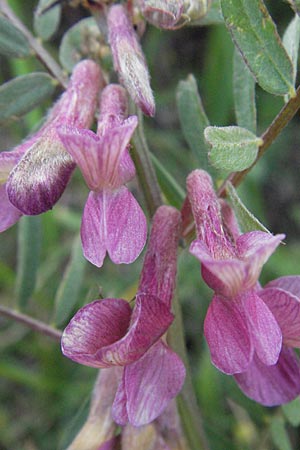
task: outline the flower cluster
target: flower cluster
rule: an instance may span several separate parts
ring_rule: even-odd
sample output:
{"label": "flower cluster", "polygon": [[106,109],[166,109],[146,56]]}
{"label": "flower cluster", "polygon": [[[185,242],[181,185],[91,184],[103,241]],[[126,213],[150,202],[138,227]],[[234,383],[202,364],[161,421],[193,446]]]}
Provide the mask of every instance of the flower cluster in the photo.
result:
{"label": "flower cluster", "polygon": [[300,340],[299,299],[300,277],[284,277],[269,283],[263,290],[259,284],[258,279],[263,265],[283,239],[285,235],[273,235],[260,231],[256,231],[240,234],[234,215],[227,204],[219,202],[213,189],[211,177],[205,172],[198,170],[191,173],[187,180],[187,188],[197,230],[197,238],[191,245],[190,252],[201,261],[202,276],[207,285],[215,291],[205,319],[204,332],[211,354],[212,363],[224,373],[234,376],[241,389],[251,398],[265,405],[272,406],[290,401],[300,393],[300,365],[296,354],[291,347],[299,347]]}
{"label": "flower cluster", "polygon": [[174,317],[171,311],[171,302],[175,285],[176,269],[176,255],[181,223],[180,213],[174,208],[162,205],[154,215],[151,233],[133,309],[125,299],[108,298],[101,300],[96,300],[78,311],[64,331],[62,339],[62,351],[66,356],[79,363],[98,368],[109,368],[120,367],[120,379],[112,410],[114,420],[121,425],[128,423],[137,426],[149,423],[160,415],[169,402],[181,389],[185,375],[185,369],[179,357],[169,347],[164,336]]}

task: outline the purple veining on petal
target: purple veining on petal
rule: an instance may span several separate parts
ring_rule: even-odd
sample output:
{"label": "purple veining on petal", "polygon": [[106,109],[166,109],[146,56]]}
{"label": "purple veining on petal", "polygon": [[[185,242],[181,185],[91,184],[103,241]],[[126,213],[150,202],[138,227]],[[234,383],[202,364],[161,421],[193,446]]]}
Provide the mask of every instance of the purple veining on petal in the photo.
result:
{"label": "purple veining on petal", "polygon": [[109,10],[107,19],[109,40],[111,48],[115,70],[118,72],[121,82],[124,84],[133,100],[141,109],[147,115],[153,116],[155,112],[155,107],[153,95],[150,86],[150,79],[148,70],[144,56],[140,45],[135,34],[133,27],[127,15],[123,5],[112,5]]}
{"label": "purple veining on petal", "polygon": [[265,288],[269,288],[273,287],[281,289],[286,291],[294,295],[299,298],[300,298],[300,276],[296,275],[292,275],[290,276],[286,276],[280,277],[274,280],[273,280],[266,285]]}
{"label": "purple veining on petal", "polygon": [[278,324],[275,318],[270,310],[260,297],[252,290],[250,290],[243,294],[241,300],[245,310],[247,321],[249,325],[249,330],[257,355],[264,364],[268,365],[272,365],[277,362],[282,346],[282,334]]}
{"label": "purple veining on petal", "polygon": [[[293,347],[300,347],[300,299],[295,295],[283,289],[275,287],[276,285],[276,280],[268,284],[269,288],[267,286],[259,292],[259,295],[268,307],[276,319],[282,331],[283,341],[285,345]],[[293,288],[298,291],[297,286],[300,276],[297,281],[294,277],[283,277],[286,278],[291,278],[292,283],[296,280],[296,285],[294,284]],[[288,280],[284,280],[284,282],[279,284],[286,286]]]}
{"label": "purple veining on petal", "polygon": [[185,369],[183,364],[178,355],[169,348],[160,340],[148,350],[143,357],[134,363],[124,368],[124,376],[127,401],[127,407],[128,419],[131,424],[135,426],[140,426],[151,422],[160,415],[169,402],[176,396],[181,389],[185,378]]}
{"label": "purple veining on petal", "polygon": [[127,403],[127,399],[125,387],[124,368],[123,370],[122,377],[120,381],[112,407],[112,416],[115,422],[120,425],[123,426],[127,424],[128,422],[128,416],[126,404]]}
{"label": "purple veining on petal", "polygon": [[2,232],[6,230],[17,222],[22,215],[21,211],[20,211],[12,205],[7,196],[6,187],[5,185],[0,186],[0,232]]}
{"label": "purple veining on petal", "polygon": [[170,308],[176,281],[177,259],[177,249],[180,231],[181,221],[181,216],[178,210],[169,206],[162,206],[157,209],[153,223],[149,242],[140,279],[139,287],[139,291],[150,293],[158,297]]}
{"label": "purple veining on petal", "polygon": [[212,362],[218,369],[227,374],[232,374],[245,371],[249,365],[252,359],[254,350],[247,324],[245,313],[243,306],[239,300],[227,300],[217,296],[214,296],[207,313],[204,324],[204,333],[210,350]]}
{"label": "purple veining on petal", "polygon": [[86,203],[83,215],[81,230],[81,235],[84,254],[87,259],[98,267],[102,266],[106,250],[114,263],[118,264],[123,263],[128,264],[134,261],[138,257],[142,250],[146,241],[147,229],[146,219],[142,210],[129,190],[124,186],[115,191],[110,191],[104,190],[97,193],[91,192]]}
{"label": "purple veining on petal", "polygon": [[284,346],[280,355],[277,364],[270,366],[263,364],[258,357],[254,356],[253,360],[246,372],[234,375],[234,377],[242,391],[250,398],[266,406],[274,406],[286,403],[297,397],[300,393],[300,365],[297,357],[293,350]]}
{"label": "purple veining on petal", "polygon": [[143,15],[147,21],[159,28],[170,29],[174,29],[182,14],[184,5],[183,0],[143,0],[141,3],[141,10]]}

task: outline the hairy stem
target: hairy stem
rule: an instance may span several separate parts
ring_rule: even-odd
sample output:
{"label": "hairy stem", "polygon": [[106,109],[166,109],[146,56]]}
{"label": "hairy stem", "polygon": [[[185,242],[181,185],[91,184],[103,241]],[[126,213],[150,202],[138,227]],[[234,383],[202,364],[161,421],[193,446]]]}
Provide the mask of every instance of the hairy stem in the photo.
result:
{"label": "hairy stem", "polygon": [[270,125],[261,136],[262,141],[263,141],[259,148],[256,160],[254,162],[250,167],[240,172],[235,172],[229,175],[218,191],[218,195],[221,197],[226,197],[226,182],[229,181],[236,187],[242,182],[245,177],[263,155],[270,146],[281,132],[288,124],[298,111],[300,107],[300,86],[296,90],[296,95],[289,100],[283,107],[274,119]]}
{"label": "hairy stem", "polygon": [[137,174],[140,186],[143,192],[147,208],[151,217],[152,217],[156,210],[162,203],[161,193],[154,168],[150,156],[150,154],[144,133],[143,122],[143,115],[139,110],[134,112],[139,116],[139,124],[133,138],[132,158],[135,164]]}
{"label": "hairy stem", "polygon": [[31,48],[34,52],[37,57],[46,68],[50,74],[54,76],[61,85],[62,87],[67,88],[67,78],[65,77],[61,68],[53,58],[42,45],[32,34],[27,28],[20,20],[9,6],[6,0],[0,0],[0,10],[3,14],[17,29],[21,31],[27,40]]}
{"label": "hairy stem", "polygon": [[60,341],[62,335],[61,331],[58,330],[44,323],[25,314],[19,312],[15,310],[12,310],[4,306],[0,305],[0,315],[11,319],[24,325],[37,332],[47,336],[57,341]]}
{"label": "hairy stem", "polygon": [[192,383],[190,368],[185,342],[183,323],[182,318],[181,307],[177,296],[175,295],[173,302],[173,307],[175,318],[173,323],[168,332],[167,337],[168,342],[172,348],[176,351],[183,361],[186,369],[186,377],[184,386],[177,398],[178,409],[181,419],[182,424],[187,441],[191,450],[209,450],[208,442],[203,429],[201,412],[198,407]]}

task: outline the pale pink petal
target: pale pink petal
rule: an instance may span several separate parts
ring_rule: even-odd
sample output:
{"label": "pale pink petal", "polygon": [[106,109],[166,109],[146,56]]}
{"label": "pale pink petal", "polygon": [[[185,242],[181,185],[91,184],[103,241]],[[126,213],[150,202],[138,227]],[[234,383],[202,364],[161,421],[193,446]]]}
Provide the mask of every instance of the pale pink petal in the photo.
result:
{"label": "pale pink petal", "polygon": [[[260,291],[259,295],[268,307],[276,319],[281,329],[284,343],[285,344],[292,347],[300,347],[300,302],[298,297],[280,288],[273,287],[265,288]],[[271,282],[266,286],[273,286]],[[296,278],[295,276],[290,278]],[[297,285],[295,285],[296,289]]]}
{"label": "pale pink petal", "polygon": [[252,341],[254,345],[256,353],[262,362],[267,365],[272,365],[277,362],[282,346],[282,334],[278,324],[271,311],[260,297],[250,290],[243,295],[241,300],[244,306],[247,320]]}
{"label": "pale pink petal", "polygon": [[236,244],[239,258],[245,263],[247,274],[244,283],[244,287],[245,289],[253,287],[258,280],[262,268],[264,264],[275,250],[282,240],[284,239],[285,235],[281,234],[274,236],[268,233],[260,231],[254,231],[243,234],[237,239]]}
{"label": "pale pink petal", "polygon": [[173,29],[180,18],[183,11],[183,0],[161,0],[154,2],[150,0],[143,0],[141,3],[141,10],[143,15],[147,20],[147,21],[160,28],[169,29]]}
{"label": "pale pink petal", "polygon": [[211,255],[205,244],[199,240],[192,241],[190,248],[190,252],[202,262],[202,275],[205,282],[217,293],[231,298],[235,296],[239,293],[244,290],[244,282],[246,275],[245,265],[237,259],[214,259]]}
{"label": "pale pink petal", "polygon": [[227,300],[217,296],[214,296],[207,313],[204,324],[204,333],[207,340],[211,355],[212,362],[218,369],[227,374],[232,374],[245,371],[250,364],[254,351],[247,325],[245,314],[242,303],[234,299]]}
{"label": "pale pink petal", "polygon": [[136,260],[145,245],[147,234],[147,225],[146,218],[141,208],[129,190],[124,186],[117,191],[111,192],[105,192],[105,200],[106,240],[107,250],[112,261],[117,264],[124,263],[128,264]]}
{"label": "pale pink petal", "polygon": [[282,290],[284,290],[294,295],[300,299],[300,276],[296,275],[291,275],[293,276],[286,276],[280,277],[274,280],[273,280],[266,285],[265,288],[278,288]]}
{"label": "pale pink petal", "polygon": [[119,190],[111,191],[91,192],[85,206],[82,220],[81,231],[81,236],[84,256],[93,264],[101,268],[107,250],[112,261],[117,264],[124,263],[128,264],[134,261],[140,254],[145,244],[147,232],[147,225],[145,215],[133,196],[127,188],[123,186]]}
{"label": "pale pink petal", "polygon": [[127,405],[127,397],[125,389],[124,369],[123,368],[123,373],[116,394],[112,407],[112,416],[114,421],[118,424],[122,426],[126,425],[128,422],[128,417],[126,403]]}
{"label": "pale pink petal", "polygon": [[149,350],[143,357],[134,363],[124,368],[125,387],[127,400],[127,410],[129,422],[135,426],[141,426],[149,423],[159,416],[169,403],[179,392],[182,388],[185,376],[185,369],[182,362],[176,353],[175,353],[160,340],[154,345]]}
{"label": "pale pink petal", "polygon": [[[101,361],[101,348],[109,345],[117,341],[126,334],[130,321],[131,313],[131,309],[128,303],[123,299],[112,299],[97,300],[85,306],[78,311],[67,326],[63,333],[61,344],[63,354],[69,358],[79,363],[93,367],[107,367],[110,365]],[[100,358],[99,355],[99,348],[100,350]]]}
{"label": "pale pink petal", "polygon": [[242,391],[250,398],[266,406],[273,406],[286,403],[297,397],[300,393],[300,367],[298,359],[293,350],[283,346],[277,364],[270,366],[263,364],[258,357],[254,356],[253,360],[246,372],[234,375],[234,377]]}
{"label": "pale pink petal", "polygon": [[5,185],[0,185],[0,232],[2,232],[6,230],[16,223],[22,215],[21,211],[20,211],[11,204],[8,198],[6,191],[6,185],[4,184]]}
{"label": "pale pink petal", "polygon": [[146,292],[158,297],[170,308],[176,281],[177,255],[177,250],[179,238],[181,222],[181,216],[179,211],[170,206],[161,206],[156,212],[153,218],[151,232],[139,285],[139,292]]}

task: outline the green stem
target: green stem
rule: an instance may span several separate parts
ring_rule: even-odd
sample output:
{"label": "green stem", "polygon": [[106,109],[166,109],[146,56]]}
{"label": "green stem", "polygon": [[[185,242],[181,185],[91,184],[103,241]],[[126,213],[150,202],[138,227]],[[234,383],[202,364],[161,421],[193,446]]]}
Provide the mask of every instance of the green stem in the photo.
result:
{"label": "green stem", "polygon": [[58,81],[62,87],[67,88],[67,79],[64,75],[61,68],[57,63],[41,44],[38,39],[36,39],[23,23],[20,20],[9,6],[6,0],[0,0],[0,10],[4,15],[17,29],[21,31],[27,40],[30,46],[38,58],[46,68]]}
{"label": "green stem", "polygon": [[174,321],[168,332],[167,339],[171,347],[176,351],[183,361],[186,369],[186,377],[184,386],[181,392],[177,398],[177,405],[186,439],[189,444],[190,450],[209,450],[208,442],[203,428],[201,412],[199,410],[193,388],[191,374],[185,342],[184,330],[182,318],[181,307],[177,296],[175,295],[173,302],[173,310],[175,317]]}
{"label": "green stem", "polygon": [[140,186],[143,192],[147,208],[151,217],[152,217],[156,210],[162,203],[162,199],[160,190],[155,171],[150,157],[150,153],[148,147],[144,133],[143,122],[143,115],[139,110],[134,112],[138,115],[139,120],[139,124],[133,138],[133,147],[131,155],[135,165]]}
{"label": "green stem", "polygon": [[262,144],[260,145],[256,160],[254,162],[251,166],[243,171],[239,172],[235,172],[229,175],[218,191],[218,195],[221,197],[226,197],[226,184],[228,180],[236,187],[242,182],[245,177],[255,165],[262,156],[275,140],[281,132],[288,124],[298,111],[300,107],[300,85],[296,91],[296,95],[289,100],[283,107],[274,119],[270,125],[261,136]]}
{"label": "green stem", "polygon": [[15,310],[12,310],[4,306],[0,305],[0,315],[11,319],[20,323],[32,329],[57,341],[60,341],[62,334],[62,332],[44,323],[25,314],[23,314]]}

